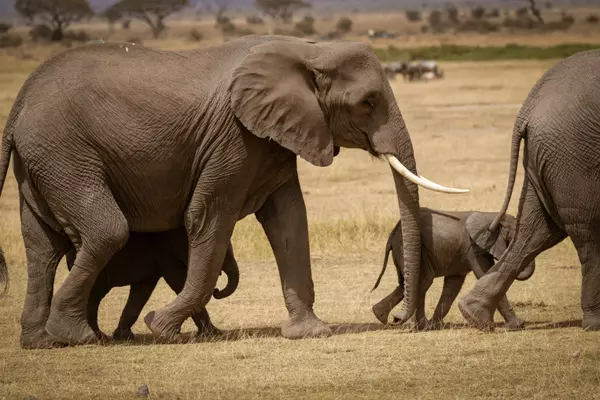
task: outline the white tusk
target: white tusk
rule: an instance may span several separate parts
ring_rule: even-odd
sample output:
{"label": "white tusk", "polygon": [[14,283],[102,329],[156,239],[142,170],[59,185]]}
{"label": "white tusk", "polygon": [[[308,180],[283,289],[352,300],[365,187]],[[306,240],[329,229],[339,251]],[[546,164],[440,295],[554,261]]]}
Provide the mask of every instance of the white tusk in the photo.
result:
{"label": "white tusk", "polygon": [[410,181],[418,185],[430,190],[439,192],[452,194],[461,193],[467,193],[470,191],[467,189],[459,189],[446,187],[431,181],[421,176],[417,176],[410,171],[394,156],[390,154],[384,154],[383,156],[388,162],[392,167],[395,170],[401,175]]}

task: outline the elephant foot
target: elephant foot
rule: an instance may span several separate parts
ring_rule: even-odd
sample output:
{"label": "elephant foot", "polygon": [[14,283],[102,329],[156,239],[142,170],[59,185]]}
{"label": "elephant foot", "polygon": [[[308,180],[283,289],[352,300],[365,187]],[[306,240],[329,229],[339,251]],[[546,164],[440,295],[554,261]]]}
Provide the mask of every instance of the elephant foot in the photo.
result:
{"label": "elephant foot", "polygon": [[112,340],[119,341],[131,341],[135,340],[135,336],[131,330],[132,329],[121,329],[117,328],[113,333],[112,336]]}
{"label": "elephant foot", "polygon": [[80,318],[53,310],[52,310],[45,326],[46,331],[54,340],[70,345],[80,345],[98,343],[98,339],[95,333],[90,327],[85,319]]}
{"label": "elephant foot", "polygon": [[427,330],[440,330],[444,328],[444,323],[442,319],[432,319],[431,321],[430,319],[428,326],[427,325]]}
{"label": "elephant foot", "polygon": [[495,308],[490,309],[490,307],[480,301],[469,293],[459,300],[458,307],[461,313],[470,325],[484,332],[490,332],[494,330],[493,316]]}
{"label": "elephant foot", "polygon": [[509,321],[506,321],[505,327],[509,330],[512,331],[521,330],[525,328],[525,321],[517,317]]}
{"label": "elephant foot", "polygon": [[600,314],[593,314],[591,315],[584,315],[582,322],[582,328],[586,331],[600,331]]}
{"label": "elephant foot", "polygon": [[110,338],[100,330],[95,330],[94,332],[97,339],[101,342],[106,342],[110,340]]}
{"label": "elephant foot", "polygon": [[44,327],[36,331],[31,333],[22,333],[20,337],[20,344],[21,348],[26,349],[45,349],[58,348],[65,347],[65,344],[57,341],[50,336],[46,331]]}
{"label": "elephant foot", "polygon": [[155,337],[165,340],[170,341],[175,341],[179,335],[180,327],[170,322],[170,320],[168,317],[167,312],[160,310],[156,311],[151,311],[145,316],[144,321],[148,327]]}
{"label": "elephant foot", "polygon": [[290,339],[317,338],[328,337],[332,335],[332,332],[330,328],[313,314],[310,316],[300,320],[291,319],[285,322],[282,327],[282,333],[283,337]]}
{"label": "elephant foot", "polygon": [[372,311],[376,318],[383,324],[387,324],[388,322],[389,314],[391,310],[387,306],[385,303],[384,305],[382,301],[372,306]]}

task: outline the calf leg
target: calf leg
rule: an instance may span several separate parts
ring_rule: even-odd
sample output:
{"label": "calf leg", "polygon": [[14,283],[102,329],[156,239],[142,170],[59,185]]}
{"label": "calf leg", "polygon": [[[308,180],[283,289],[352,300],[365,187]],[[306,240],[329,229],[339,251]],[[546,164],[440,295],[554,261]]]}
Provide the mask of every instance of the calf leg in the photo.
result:
{"label": "calf leg", "polygon": [[441,327],[443,324],[443,320],[449,311],[453,303],[461,289],[466,277],[465,275],[444,276],[444,283],[442,292],[431,321],[435,327]]}
{"label": "calf leg", "polygon": [[131,330],[132,326],[134,325],[146,304],[150,298],[160,278],[156,278],[154,279],[149,279],[138,282],[131,285],[127,302],[122,313],[117,327],[113,333],[112,338],[115,340],[134,340],[135,336]]}

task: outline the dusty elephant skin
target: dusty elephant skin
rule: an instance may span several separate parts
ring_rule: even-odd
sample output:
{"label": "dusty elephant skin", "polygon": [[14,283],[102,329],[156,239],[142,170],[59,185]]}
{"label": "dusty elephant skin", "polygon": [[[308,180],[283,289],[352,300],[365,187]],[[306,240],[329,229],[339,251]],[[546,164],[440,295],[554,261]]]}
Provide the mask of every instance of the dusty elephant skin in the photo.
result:
{"label": "dusty elephant skin", "polygon": [[[463,284],[467,274],[472,271],[479,280],[494,264],[494,258],[499,259],[510,244],[515,234],[516,220],[512,215],[504,215],[497,229],[493,234],[494,240],[487,243],[477,242],[481,232],[488,229],[498,213],[472,211],[468,212],[451,212],[420,208],[422,257],[418,304],[416,310],[416,329],[436,328],[443,325],[443,318],[447,315]],[[382,270],[373,289],[377,288],[385,271],[390,250],[396,268],[400,285],[371,309],[379,321],[385,324],[392,309],[403,300],[404,262],[400,221],[392,231],[387,242]],[[431,321],[427,320],[425,314],[425,302],[426,294],[434,278],[444,276],[443,290]],[[525,322],[516,316],[507,298],[505,296],[497,307],[510,329],[521,329]],[[533,260],[516,279],[523,280],[529,279],[535,270],[535,264]]]}
{"label": "dusty elephant skin", "polygon": [[[492,330],[491,320],[496,306],[521,270],[540,253],[556,245],[568,236],[577,250],[582,267],[581,305],[583,313],[582,327],[587,330],[600,330],[600,209],[598,205],[600,190],[599,159],[600,154],[600,51],[594,50],[579,53],[555,64],[539,79],[524,103],[517,117],[513,132],[510,169],[507,191],[499,218],[506,212],[514,186],[521,140],[525,142],[523,163],[525,176],[518,208],[516,233],[513,241],[501,258],[477,283],[469,293],[459,300],[459,309],[470,324],[483,331]],[[499,223],[496,219],[489,228],[492,232]],[[487,240],[488,232],[483,232],[481,241]]]}
{"label": "dusty elephant skin", "polygon": [[[236,221],[254,213],[262,225],[274,252],[289,318],[281,327],[284,338],[331,336],[331,329],[313,313],[314,293],[311,271],[306,211],[296,169],[297,155],[317,166],[329,166],[333,160],[335,147],[360,148],[387,159],[392,167],[398,197],[404,242],[406,293],[402,318],[409,319],[414,312],[420,260],[419,199],[417,185],[448,193],[461,193],[465,190],[446,188],[417,175],[411,140],[393,94],[377,57],[367,45],[355,43],[315,43],[283,36],[248,36],[217,46],[182,52],[159,51],[130,44],[92,44],[63,52],[43,63],[25,82],[10,113],[2,142],[0,176],[4,179],[12,153],[20,192],[22,228],[28,266],[28,287],[22,318],[22,339],[44,346],[51,343],[79,344],[98,341],[86,320],[87,299],[97,276],[114,254],[128,241],[129,232],[157,232],[185,227],[189,240],[189,267],[184,287],[173,302],[146,315],[144,321],[156,337],[174,339],[183,321],[203,308],[212,296]],[[72,269],[53,298],[51,293],[57,263],[73,242],[78,251]]]}
{"label": "dusty elephant skin", "polygon": [[[183,288],[187,272],[188,241],[184,228],[170,231],[158,233],[147,233],[131,232],[125,247],[115,254],[96,279],[87,303],[87,313],[88,323],[99,339],[107,339],[98,326],[98,309],[102,300],[113,287],[130,286],[129,295],[117,327],[111,337],[115,340],[133,340],[135,337],[131,330],[161,277],[175,293],[179,293]],[[227,276],[227,285],[221,290],[215,289],[213,297],[220,299],[230,296],[237,288],[239,281],[239,269],[230,244],[226,254],[222,270]],[[213,336],[221,333],[211,322],[207,309],[205,308],[191,316],[198,328],[197,336]],[[67,263],[69,270],[73,267],[75,259],[75,249],[71,249],[67,255]]]}

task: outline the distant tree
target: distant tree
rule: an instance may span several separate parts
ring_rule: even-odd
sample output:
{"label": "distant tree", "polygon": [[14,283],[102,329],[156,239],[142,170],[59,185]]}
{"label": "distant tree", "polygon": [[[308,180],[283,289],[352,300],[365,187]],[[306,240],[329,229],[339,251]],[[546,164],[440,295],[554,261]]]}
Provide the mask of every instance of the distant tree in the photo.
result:
{"label": "distant tree", "polygon": [[537,7],[536,2],[536,0],[529,0],[530,8],[532,15],[537,19],[540,24],[544,24],[544,21],[542,17],[541,12]]}
{"label": "distant tree", "polygon": [[286,23],[292,22],[293,13],[299,9],[311,7],[311,4],[303,0],[255,0],[256,7],[262,12],[270,17],[275,21],[280,21]]}
{"label": "distant tree", "polygon": [[529,15],[529,12],[527,8],[525,7],[519,7],[521,8],[517,8],[516,13],[517,16],[520,17],[524,17]]}
{"label": "distant tree", "polygon": [[413,22],[417,22],[422,20],[422,14],[420,10],[412,9],[414,10],[406,10],[405,13],[407,20]]}
{"label": "distant tree", "polygon": [[493,8],[489,10],[487,14],[487,17],[493,18],[497,18],[500,17],[500,10],[497,8]]}
{"label": "distant tree", "polygon": [[109,32],[113,33],[114,29],[114,26],[123,16],[119,11],[113,7],[110,7],[100,14],[100,16],[107,20],[109,27]]}
{"label": "distant tree", "polygon": [[446,10],[447,15],[450,22],[454,24],[458,24],[459,22],[459,11],[457,7],[453,5],[447,5]]}
{"label": "distant tree", "polygon": [[485,8],[482,6],[477,6],[471,9],[471,14],[472,18],[477,20],[482,19],[485,15]]}
{"label": "distant tree", "polygon": [[586,22],[592,24],[596,24],[599,22],[599,18],[598,15],[594,14],[589,14],[586,18]]}
{"label": "distant tree", "polygon": [[300,21],[295,24],[295,29],[299,35],[299,36],[308,35],[313,35],[317,32],[316,31],[314,27],[314,23],[315,21],[313,17],[309,15],[307,15]]}
{"label": "distant tree", "polygon": [[148,24],[152,31],[154,39],[156,38],[165,30],[166,26],[164,23],[165,18],[174,13],[179,11],[188,5],[188,0],[122,0],[112,6],[108,11],[138,19]]}
{"label": "distant tree", "polygon": [[348,33],[352,30],[353,22],[350,18],[344,17],[337,21],[336,28],[337,32],[338,32],[343,35]]}
{"label": "distant tree", "polygon": [[12,25],[7,23],[1,22],[0,23],[0,34],[3,34],[8,32],[12,27]]}
{"label": "distant tree", "polygon": [[50,39],[54,41],[59,41],[63,39],[65,29],[71,24],[80,20],[91,17],[94,13],[86,0],[15,0],[15,8],[18,13],[32,24],[36,21],[48,26],[52,31]]}
{"label": "distant tree", "polygon": [[218,27],[219,25],[228,21],[230,19],[224,20],[225,14],[228,10],[232,0],[202,0],[202,2],[205,6],[206,10],[210,13],[214,13],[215,17],[215,26]]}
{"label": "distant tree", "polygon": [[429,15],[428,17],[428,21],[429,25],[433,31],[439,31],[443,29],[443,23],[442,12],[438,10],[432,10]]}

